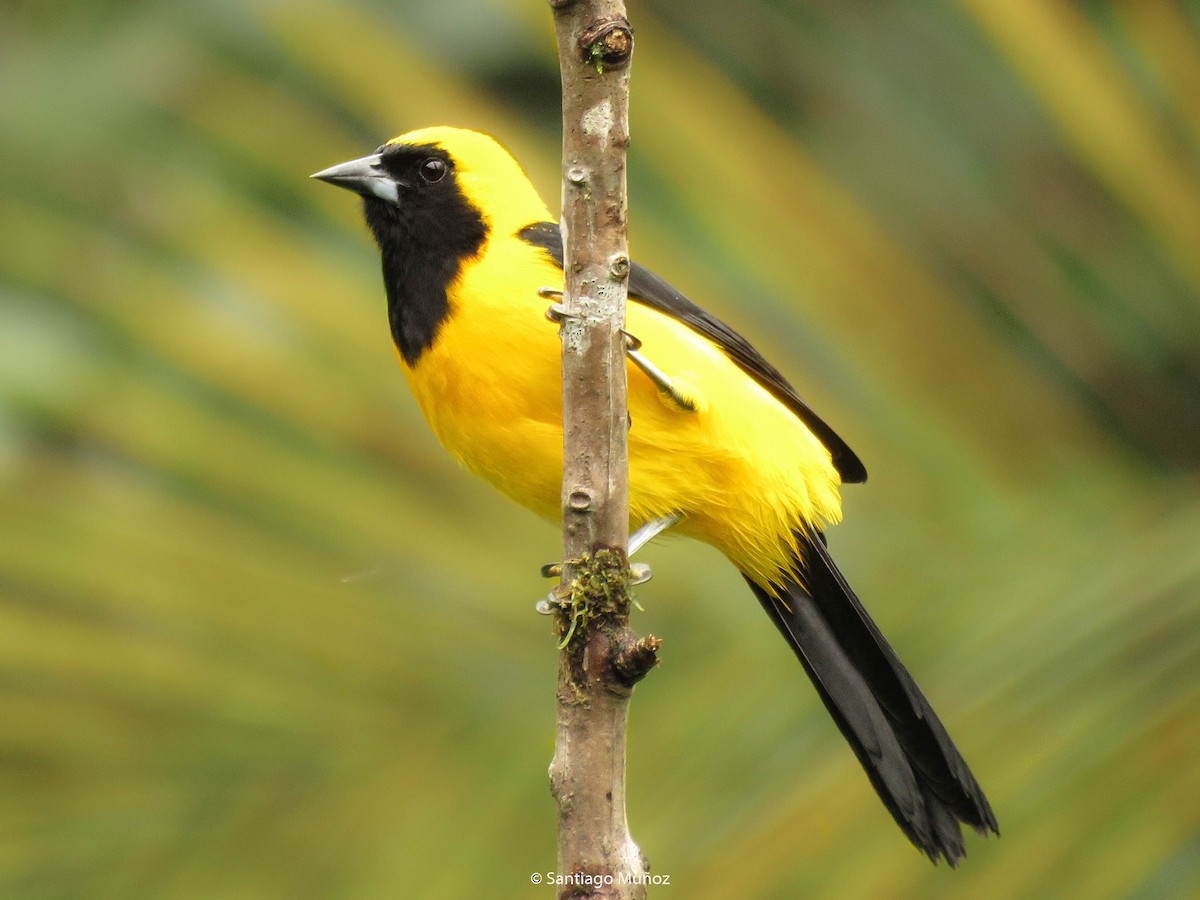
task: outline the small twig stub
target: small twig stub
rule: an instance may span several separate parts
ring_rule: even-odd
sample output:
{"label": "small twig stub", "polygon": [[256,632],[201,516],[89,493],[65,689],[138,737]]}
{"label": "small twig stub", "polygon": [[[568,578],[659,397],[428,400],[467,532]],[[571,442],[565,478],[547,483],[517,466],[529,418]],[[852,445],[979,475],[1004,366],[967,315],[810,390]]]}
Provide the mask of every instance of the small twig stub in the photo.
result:
{"label": "small twig stub", "polygon": [[629,64],[633,50],[633,30],[629,21],[623,15],[594,23],[580,34],[578,45],[582,60],[590,62],[595,65],[599,74]]}

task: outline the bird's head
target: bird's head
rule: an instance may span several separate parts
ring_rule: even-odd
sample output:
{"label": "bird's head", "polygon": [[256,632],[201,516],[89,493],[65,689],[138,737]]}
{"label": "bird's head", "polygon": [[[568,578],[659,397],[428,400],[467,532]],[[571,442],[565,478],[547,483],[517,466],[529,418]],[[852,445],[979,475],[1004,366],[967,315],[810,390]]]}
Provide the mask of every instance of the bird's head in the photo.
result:
{"label": "bird's head", "polygon": [[363,197],[367,220],[385,252],[385,243],[397,238],[431,238],[435,243],[475,241],[480,247],[490,234],[512,235],[528,224],[550,219],[548,211],[518,163],[497,141],[486,135],[469,130],[439,126],[412,131],[388,141],[373,154],[325,169],[311,177],[354,191]]}

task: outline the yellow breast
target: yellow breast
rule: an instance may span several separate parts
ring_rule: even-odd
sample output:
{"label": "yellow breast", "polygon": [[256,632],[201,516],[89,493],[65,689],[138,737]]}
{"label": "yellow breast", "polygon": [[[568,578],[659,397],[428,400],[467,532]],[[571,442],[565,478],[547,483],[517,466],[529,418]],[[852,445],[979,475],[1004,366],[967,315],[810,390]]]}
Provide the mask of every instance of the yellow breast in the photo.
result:
{"label": "yellow breast", "polygon": [[[631,524],[676,511],[686,516],[676,529],[718,547],[745,573],[773,582],[789,564],[796,529],[822,528],[840,518],[839,479],[828,452],[800,421],[713,345],[677,320],[632,301],[627,308],[627,330],[642,341],[642,353],[698,402],[695,413],[682,410],[663,396],[641,370],[628,366],[630,424],[629,441]],[[544,316],[550,302],[538,296],[538,287],[562,287],[562,273],[541,252],[517,239],[490,241],[482,258],[467,266],[450,293],[452,309],[433,346],[406,373],[419,405],[441,443],[465,465],[519,503],[554,521],[559,517],[562,464],[560,344],[556,325]]]}

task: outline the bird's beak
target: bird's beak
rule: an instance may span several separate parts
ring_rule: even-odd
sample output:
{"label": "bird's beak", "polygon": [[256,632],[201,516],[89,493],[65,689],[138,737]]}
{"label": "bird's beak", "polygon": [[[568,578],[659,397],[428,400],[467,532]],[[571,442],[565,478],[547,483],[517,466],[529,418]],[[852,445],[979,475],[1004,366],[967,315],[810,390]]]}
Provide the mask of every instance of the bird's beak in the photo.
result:
{"label": "bird's beak", "polygon": [[333,185],[348,189],[364,196],[374,196],[392,203],[398,203],[399,194],[397,181],[385,170],[379,153],[342,163],[313,174],[311,177]]}

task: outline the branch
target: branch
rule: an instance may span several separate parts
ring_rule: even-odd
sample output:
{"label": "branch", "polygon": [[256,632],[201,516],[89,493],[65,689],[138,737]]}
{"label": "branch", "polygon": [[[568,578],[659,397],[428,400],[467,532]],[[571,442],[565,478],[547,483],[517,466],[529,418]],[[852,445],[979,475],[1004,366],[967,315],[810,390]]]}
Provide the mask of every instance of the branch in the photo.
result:
{"label": "branch", "polygon": [[558,618],[560,642],[556,747],[549,774],[558,809],[560,900],[581,897],[641,900],[647,862],[629,834],[625,808],[625,755],[627,712],[633,685],[656,664],[657,638],[640,639],[629,629],[627,414],[623,323],[629,265],[626,235],[625,153],[628,143],[628,73],[634,38],[621,0],[549,0],[554,11],[563,88],[563,229],[565,286],[562,319],[564,450],[563,507],[563,571]]}

